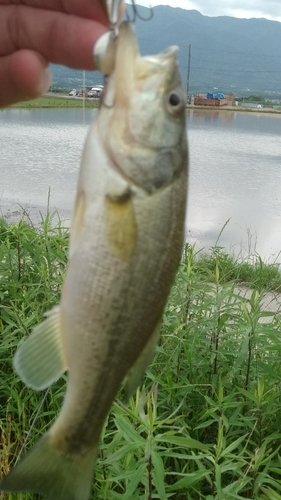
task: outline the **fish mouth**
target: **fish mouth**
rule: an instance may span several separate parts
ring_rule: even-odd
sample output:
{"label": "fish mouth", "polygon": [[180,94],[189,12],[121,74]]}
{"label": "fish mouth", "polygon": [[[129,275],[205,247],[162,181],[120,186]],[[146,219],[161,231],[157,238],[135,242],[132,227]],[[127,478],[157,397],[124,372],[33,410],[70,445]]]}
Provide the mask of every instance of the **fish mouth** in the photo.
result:
{"label": "fish mouth", "polygon": [[[181,87],[177,63],[178,47],[172,46],[157,55],[140,57],[135,31],[129,22],[123,22],[120,27],[117,43],[115,63],[115,69],[109,77],[102,104],[105,112],[99,123],[104,146],[112,166],[127,182],[150,193],[171,183],[182,167],[183,137],[182,129],[185,101]],[[169,102],[169,95],[178,92],[180,106],[173,106]]]}
{"label": "fish mouth", "polygon": [[177,64],[178,47],[174,45],[167,48],[159,54],[142,57],[140,55],[137,39],[134,27],[130,21],[123,21],[119,28],[119,33],[117,37],[114,41],[115,59],[114,66],[108,74],[108,82],[107,89],[103,96],[103,104],[108,107],[113,107],[117,102],[119,106],[124,106],[129,105],[128,101],[131,94],[133,93],[137,80],[148,79],[146,78],[155,76],[161,79],[164,75],[173,74],[173,69]]}
{"label": "fish mouth", "polygon": [[179,47],[175,45],[172,45],[164,50],[160,53],[156,55],[150,55],[143,57],[144,60],[151,63],[156,66],[161,67],[166,66],[168,61],[172,58],[176,61],[179,50]]}

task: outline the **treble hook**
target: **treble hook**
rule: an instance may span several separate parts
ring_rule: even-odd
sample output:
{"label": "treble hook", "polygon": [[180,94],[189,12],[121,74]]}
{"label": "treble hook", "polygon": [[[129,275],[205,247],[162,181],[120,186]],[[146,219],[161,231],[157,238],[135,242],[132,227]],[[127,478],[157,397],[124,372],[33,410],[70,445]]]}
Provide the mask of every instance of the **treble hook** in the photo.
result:
{"label": "treble hook", "polygon": [[[119,32],[119,26],[122,20],[123,7],[125,4],[125,0],[99,0],[106,11],[108,20],[110,25],[110,30],[102,35],[97,41],[94,47],[93,52],[96,67],[105,75],[110,75],[114,67],[115,51],[115,45]],[[150,14],[148,18],[140,15],[139,9],[136,4],[136,0],[131,0],[132,15],[126,10],[126,17],[128,22],[134,23],[137,18],[146,21],[151,20],[154,14],[152,8],[150,8]]]}
{"label": "treble hook", "polygon": [[134,23],[135,22],[137,18],[144,21],[148,21],[152,19],[154,15],[153,9],[150,6],[150,13],[149,17],[144,17],[140,15],[139,10],[136,4],[135,0],[131,0],[131,5],[133,13],[132,17],[130,17],[130,15],[128,11],[128,9],[126,9],[126,17],[127,21]]}
{"label": "treble hook", "polygon": [[116,30],[118,25],[118,21],[120,12],[121,5],[123,4],[123,0],[114,0],[108,3],[109,20],[113,30]]}

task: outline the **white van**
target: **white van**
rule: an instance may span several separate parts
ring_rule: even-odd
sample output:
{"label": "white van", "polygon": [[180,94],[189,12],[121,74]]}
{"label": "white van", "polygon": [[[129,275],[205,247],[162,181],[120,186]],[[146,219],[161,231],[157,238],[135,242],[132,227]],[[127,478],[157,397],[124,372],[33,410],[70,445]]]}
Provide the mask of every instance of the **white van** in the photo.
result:
{"label": "white van", "polygon": [[91,88],[87,95],[91,98],[92,97],[100,97],[102,93],[103,89],[103,87],[102,85],[98,85],[96,86]]}

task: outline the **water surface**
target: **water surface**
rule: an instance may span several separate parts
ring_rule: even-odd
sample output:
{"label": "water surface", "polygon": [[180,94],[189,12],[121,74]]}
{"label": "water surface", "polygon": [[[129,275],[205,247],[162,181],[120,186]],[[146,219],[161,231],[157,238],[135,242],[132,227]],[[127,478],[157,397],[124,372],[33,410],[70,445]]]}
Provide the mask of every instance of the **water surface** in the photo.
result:
{"label": "water surface", "polygon": [[[281,249],[281,115],[219,111],[189,110],[187,114],[190,161],[189,191],[186,229],[187,239],[191,243],[197,241],[199,247],[213,245],[226,221],[230,219],[220,238],[220,244],[238,253],[242,247],[248,249],[250,233],[250,245],[265,258],[276,256]],[[51,191],[51,205],[56,207],[63,216],[69,217],[75,194],[80,158],[89,125],[98,110],[66,109],[19,110],[9,109],[0,111],[0,200],[3,212],[16,209],[18,203],[32,207],[46,207],[49,187]]]}
{"label": "water surface", "polygon": [[249,243],[252,248],[256,245],[256,249],[265,259],[281,251],[281,115],[268,114],[219,111],[207,112],[191,111],[188,117],[188,122],[190,153],[190,192],[187,221],[187,230],[191,233],[190,242],[198,239],[201,245],[213,245],[223,225],[230,219],[220,239],[221,243],[229,248],[235,246],[235,253],[239,252],[240,247],[248,249]]}

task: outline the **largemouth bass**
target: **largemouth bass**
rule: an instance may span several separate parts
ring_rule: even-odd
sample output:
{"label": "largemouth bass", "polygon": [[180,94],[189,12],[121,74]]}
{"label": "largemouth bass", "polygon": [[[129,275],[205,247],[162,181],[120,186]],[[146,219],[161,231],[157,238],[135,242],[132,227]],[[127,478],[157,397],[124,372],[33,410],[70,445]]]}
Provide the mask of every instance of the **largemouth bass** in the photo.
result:
{"label": "largemouth bass", "polygon": [[187,184],[187,151],[185,121],[185,98],[181,85],[177,62],[177,47],[172,47],[155,56],[140,57],[135,35],[130,23],[123,22],[117,37],[115,67],[109,78],[98,117],[92,124],[85,144],[71,229],[69,263],[59,306],[50,311],[45,319],[19,348],[15,357],[15,369],[26,384],[38,390],[48,387],[67,370],[68,378],[65,399],[59,416],[50,429],[27,455],[2,481],[0,490],[9,492],[30,491],[45,495],[52,500],[88,500],[90,493],[94,466],[97,455],[102,428],[121,383],[127,377],[126,388],[128,395],[133,394],[151,358],[158,339],[163,310],[181,255],[183,241]]}

